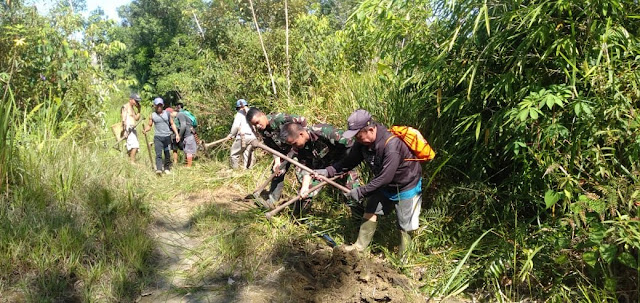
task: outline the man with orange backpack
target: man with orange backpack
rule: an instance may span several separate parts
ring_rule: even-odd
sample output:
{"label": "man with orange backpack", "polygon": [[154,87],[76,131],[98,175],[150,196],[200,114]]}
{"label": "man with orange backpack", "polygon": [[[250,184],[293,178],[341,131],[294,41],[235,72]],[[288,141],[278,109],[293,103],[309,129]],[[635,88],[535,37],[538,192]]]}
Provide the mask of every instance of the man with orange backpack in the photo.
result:
{"label": "man with orange backpack", "polygon": [[[343,137],[347,138],[355,136],[356,142],[345,157],[340,161],[329,166],[324,169],[316,170],[316,174],[331,177],[339,173],[349,171],[364,161],[372,171],[374,176],[367,185],[351,189],[349,196],[358,201],[366,197],[367,201],[357,240],[354,244],[342,247],[348,251],[354,250],[362,251],[369,245],[375,232],[377,224],[377,216],[388,214],[395,208],[401,237],[399,255],[403,257],[411,241],[410,232],[418,229],[422,198],[421,166],[414,151],[405,140],[409,139],[410,135],[394,134],[383,125],[374,121],[370,113],[362,109],[353,112],[348,119],[348,130],[344,132]],[[435,154],[430,148],[426,158],[420,160],[430,160]]]}

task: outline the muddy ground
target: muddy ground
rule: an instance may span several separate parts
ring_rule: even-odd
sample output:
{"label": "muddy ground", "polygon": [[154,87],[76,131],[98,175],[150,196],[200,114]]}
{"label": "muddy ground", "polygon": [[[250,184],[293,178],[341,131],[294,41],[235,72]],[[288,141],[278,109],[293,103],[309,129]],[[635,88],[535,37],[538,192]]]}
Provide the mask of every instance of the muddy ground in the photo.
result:
{"label": "muddy ground", "polygon": [[[197,206],[211,203],[235,212],[243,212],[255,208],[253,202],[244,200],[237,190],[226,189],[224,193],[208,191],[204,191],[188,195],[178,195],[169,201],[155,201],[153,207],[155,223],[151,231],[158,244],[155,254],[157,272],[151,283],[140,295],[138,302],[426,302],[410,279],[384,264],[382,260],[375,257],[361,257],[355,253],[332,248],[320,241],[314,243],[295,241],[289,242],[285,254],[277,257],[282,261],[264,277],[253,279],[249,282],[239,274],[226,274],[224,269],[206,275],[212,278],[195,282],[189,278],[191,274],[201,261],[208,257],[198,247],[202,244],[204,239],[192,230],[191,218]],[[265,265],[274,268],[273,264]]]}

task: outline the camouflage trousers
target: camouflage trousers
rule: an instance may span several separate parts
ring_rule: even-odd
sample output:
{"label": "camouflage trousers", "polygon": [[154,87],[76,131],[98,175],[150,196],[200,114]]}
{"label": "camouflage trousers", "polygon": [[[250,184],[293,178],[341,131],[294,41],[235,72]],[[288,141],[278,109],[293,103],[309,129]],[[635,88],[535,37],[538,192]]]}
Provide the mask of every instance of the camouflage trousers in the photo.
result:
{"label": "camouflage trousers", "polygon": [[[356,188],[361,186],[361,183],[359,175],[355,169],[346,173],[346,176],[339,178],[336,182],[350,189]],[[309,173],[299,168],[296,168],[296,176],[299,182],[302,183],[303,178],[305,175],[309,175]],[[321,183],[321,180],[313,179],[309,187],[313,187]],[[320,189],[313,191],[307,195],[310,198],[318,194]]]}

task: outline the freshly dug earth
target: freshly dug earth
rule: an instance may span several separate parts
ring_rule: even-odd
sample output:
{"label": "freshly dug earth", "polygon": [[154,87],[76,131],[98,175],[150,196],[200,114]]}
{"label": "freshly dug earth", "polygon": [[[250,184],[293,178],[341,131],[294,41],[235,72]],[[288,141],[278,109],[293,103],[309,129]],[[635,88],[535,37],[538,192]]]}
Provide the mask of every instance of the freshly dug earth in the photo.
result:
{"label": "freshly dug earth", "polygon": [[191,217],[196,206],[211,205],[226,209],[233,213],[245,212],[253,207],[253,203],[242,199],[237,190],[231,193],[229,189],[178,194],[168,201],[155,201],[153,214],[157,221],[151,231],[158,239],[157,264],[158,271],[154,281],[140,295],[138,302],[334,302],[416,302],[425,300],[415,289],[408,278],[375,258],[361,257],[355,252],[346,252],[341,249],[332,249],[323,242],[292,240],[278,250],[282,255],[264,256],[274,261],[254,264],[233,263],[241,267],[258,265],[262,273],[250,280],[242,271],[230,272],[228,263],[221,267],[206,268],[208,278],[193,280],[192,274],[204,269],[197,270],[201,261],[212,257],[206,249],[200,249],[204,239],[203,235],[192,230]]}
{"label": "freshly dug earth", "polygon": [[281,290],[292,300],[298,302],[403,302],[424,301],[413,288],[408,278],[383,264],[379,261],[358,256],[357,251],[347,252],[340,248],[333,249],[317,244],[293,244],[290,254],[285,257],[285,269],[281,276]]}

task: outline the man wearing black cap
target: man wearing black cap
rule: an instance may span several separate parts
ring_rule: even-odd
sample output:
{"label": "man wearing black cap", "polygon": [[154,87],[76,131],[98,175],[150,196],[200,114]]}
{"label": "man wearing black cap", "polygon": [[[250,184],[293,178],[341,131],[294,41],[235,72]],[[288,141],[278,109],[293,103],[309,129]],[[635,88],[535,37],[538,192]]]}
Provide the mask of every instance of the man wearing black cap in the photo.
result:
{"label": "man wearing black cap", "polygon": [[139,95],[135,93],[132,93],[128,102],[123,105],[121,109],[121,118],[124,135],[127,139],[126,141],[126,145],[129,156],[132,163],[135,162],[135,158],[137,151],[139,148],[139,144],[135,127],[136,123],[141,117],[140,112],[140,103],[139,103],[141,99]]}
{"label": "man wearing black cap", "polygon": [[355,111],[348,119],[348,130],[343,133],[343,138],[356,137],[356,142],[344,159],[315,173],[331,177],[338,173],[348,171],[354,168],[364,161],[371,169],[374,175],[368,184],[352,189],[349,195],[356,200],[367,198],[363,220],[356,243],[343,247],[347,251],[354,250],[363,251],[370,243],[377,226],[377,215],[384,215],[389,213],[395,208],[401,237],[399,253],[402,258],[411,240],[409,232],[418,229],[422,198],[421,181],[421,167],[418,162],[404,160],[416,158],[413,153],[403,141],[389,132],[385,126],[374,121],[368,111],[360,109]]}

